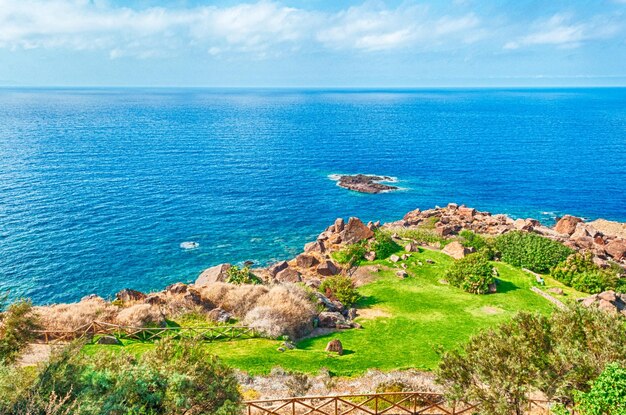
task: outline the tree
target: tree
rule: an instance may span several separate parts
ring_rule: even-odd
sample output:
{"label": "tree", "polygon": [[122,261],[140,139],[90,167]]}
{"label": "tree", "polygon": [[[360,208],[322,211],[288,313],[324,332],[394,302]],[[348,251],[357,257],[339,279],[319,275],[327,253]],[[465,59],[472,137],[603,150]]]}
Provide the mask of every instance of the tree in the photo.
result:
{"label": "tree", "polygon": [[22,350],[34,339],[35,335],[33,331],[39,329],[39,319],[32,309],[32,303],[28,300],[18,300],[10,305],[5,312],[0,314],[0,363],[6,364],[14,361],[19,355]]}

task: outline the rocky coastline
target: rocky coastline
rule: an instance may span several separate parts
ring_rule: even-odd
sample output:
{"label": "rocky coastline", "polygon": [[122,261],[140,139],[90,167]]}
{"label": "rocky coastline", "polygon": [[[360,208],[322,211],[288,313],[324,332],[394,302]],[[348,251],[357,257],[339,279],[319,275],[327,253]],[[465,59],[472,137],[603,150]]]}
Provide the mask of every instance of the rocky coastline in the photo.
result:
{"label": "rocky coastline", "polygon": [[[225,263],[205,269],[192,284],[176,283],[159,292],[144,293],[130,289],[121,290],[111,302],[95,295],[87,296],[77,303],[37,307],[38,312],[44,317],[44,326],[72,329],[91,320],[97,320],[135,327],[150,324],[164,324],[167,319],[185,312],[200,312],[215,323],[225,323],[234,318],[254,325],[250,315],[255,305],[272,303],[271,296],[289,298],[299,305],[302,295],[295,283],[304,284],[316,293],[317,309],[304,317],[313,319],[319,329],[339,329],[360,328],[353,320],[359,311],[327,298],[316,290],[325,278],[339,274],[350,275],[356,285],[367,283],[378,270],[374,265],[349,270],[335,261],[332,254],[348,245],[373,238],[376,230],[380,228],[392,232],[403,229],[426,229],[441,238],[454,239],[464,230],[470,230],[478,234],[495,236],[514,231],[532,232],[562,243],[578,252],[590,252],[594,262],[601,267],[618,266],[626,269],[626,239],[621,232],[623,224],[605,221],[586,222],[580,218],[568,215],[559,219],[553,227],[546,226],[534,219],[514,219],[502,214],[495,214],[452,203],[446,206],[425,210],[417,209],[407,213],[401,220],[384,224],[370,222],[366,224],[357,218],[339,218],[313,241],[305,245],[302,253],[291,259],[274,263],[267,267],[249,270],[264,284],[253,286],[240,286],[227,283],[231,264]],[[583,304],[615,309],[626,314],[626,296],[608,292],[589,297]],[[446,245],[442,252],[459,259],[471,252],[455,241]],[[409,252],[419,250],[419,244],[414,241],[403,239],[394,234],[393,238]],[[294,337],[309,333],[313,326],[302,326],[289,333]],[[440,243],[430,243],[428,249],[442,249]],[[367,252],[366,259],[374,260],[373,252]],[[231,298],[240,297],[242,303],[238,304]],[[269,332],[272,328],[261,327]],[[389,261],[395,262],[393,254]]]}
{"label": "rocky coastline", "polygon": [[342,175],[337,178],[338,186],[350,190],[363,193],[375,194],[387,191],[398,190],[398,187],[381,183],[382,182],[394,182],[393,178],[386,176],[366,175],[359,174],[355,175]]}

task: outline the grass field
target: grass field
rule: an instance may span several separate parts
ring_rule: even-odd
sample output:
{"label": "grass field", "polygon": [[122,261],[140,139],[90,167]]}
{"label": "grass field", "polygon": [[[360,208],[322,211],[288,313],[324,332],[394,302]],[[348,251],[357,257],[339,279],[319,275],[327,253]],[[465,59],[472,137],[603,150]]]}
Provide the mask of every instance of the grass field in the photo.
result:
{"label": "grass field", "polygon": [[[371,368],[386,370],[405,368],[434,369],[438,362],[437,347],[451,348],[465,341],[474,333],[507,319],[520,310],[549,312],[552,306],[548,301],[529,290],[534,278],[522,271],[503,263],[494,263],[500,274],[498,293],[487,295],[472,295],[440,282],[447,268],[454,260],[439,252],[425,250],[411,255],[407,261],[409,278],[399,279],[392,268],[378,272],[376,280],[358,289],[363,296],[359,304],[362,317],[356,319],[364,328],[343,331],[300,341],[295,350],[277,351],[281,341],[261,339],[213,342],[200,345],[222,358],[227,364],[254,374],[265,374],[277,365],[288,370],[315,373],[321,368],[328,368],[332,374],[343,376],[358,375]],[[86,346],[87,353],[95,353],[104,349],[125,349],[133,353],[140,353],[153,346],[148,343],[127,342],[124,346]],[[335,338],[340,339],[346,352],[343,356],[331,355],[323,351],[328,341]],[[370,264],[390,265],[388,261],[377,261]],[[426,263],[427,258],[433,260],[434,264]]]}

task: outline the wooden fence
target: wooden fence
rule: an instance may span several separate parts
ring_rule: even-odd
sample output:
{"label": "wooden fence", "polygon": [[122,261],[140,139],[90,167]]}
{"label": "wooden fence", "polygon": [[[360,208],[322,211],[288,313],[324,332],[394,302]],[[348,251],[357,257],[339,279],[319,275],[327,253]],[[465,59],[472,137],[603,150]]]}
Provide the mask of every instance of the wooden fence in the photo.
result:
{"label": "wooden fence", "polygon": [[247,326],[218,326],[196,327],[139,327],[125,326],[95,321],[73,330],[39,330],[35,331],[37,338],[35,342],[44,343],[62,343],[80,339],[90,339],[97,335],[109,335],[117,338],[144,341],[156,340],[165,337],[181,338],[185,337],[199,339],[205,341],[245,339],[259,337],[259,332]]}
{"label": "wooden fence", "polygon": [[[442,394],[422,392],[392,392],[384,393],[326,396],[299,397],[279,399],[249,401],[245,402],[246,415],[419,415],[459,415],[464,414],[468,415],[480,413],[480,406],[461,402],[449,404]],[[536,415],[550,413],[548,401],[530,400],[526,413]]]}

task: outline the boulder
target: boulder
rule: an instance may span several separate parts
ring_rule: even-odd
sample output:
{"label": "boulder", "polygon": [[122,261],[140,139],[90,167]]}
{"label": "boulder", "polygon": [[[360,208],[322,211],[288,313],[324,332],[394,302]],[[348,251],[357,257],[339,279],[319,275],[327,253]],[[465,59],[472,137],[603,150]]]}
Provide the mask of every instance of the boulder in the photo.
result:
{"label": "boulder", "polygon": [[183,294],[187,292],[188,287],[186,284],[182,283],[176,283],[171,285],[166,288],[166,292],[176,295],[177,294]]}
{"label": "boulder", "polygon": [[344,308],[343,304],[338,301],[333,301],[329,299],[329,298],[318,292],[313,293],[317,299],[317,303],[323,307],[327,310],[331,312],[341,312]]}
{"label": "boulder", "polygon": [[103,345],[122,345],[122,342],[114,336],[109,335],[106,335],[99,337],[96,342],[96,344]]}
{"label": "boulder", "polygon": [[564,293],[564,292],[561,288],[555,287],[548,289],[547,291],[553,294],[558,295],[563,295]]}
{"label": "boulder", "polygon": [[496,293],[497,291],[497,285],[495,282],[488,285],[488,292],[491,293]]}
{"label": "boulder", "polygon": [[328,352],[333,352],[338,354],[339,355],[343,355],[343,349],[341,341],[337,339],[335,339],[330,341],[327,345],[325,350]]}
{"label": "boulder", "polygon": [[576,231],[577,224],[584,221],[580,218],[569,215],[565,215],[558,221],[554,228],[555,231],[561,234],[571,235]]}
{"label": "boulder", "polygon": [[294,283],[302,281],[301,274],[296,270],[292,268],[288,267],[289,268],[284,269],[276,274],[275,280],[281,283]]}
{"label": "boulder", "polygon": [[368,239],[374,236],[373,231],[366,226],[359,218],[351,217],[346,225],[344,229],[341,233],[341,239],[343,243],[348,244],[352,244],[360,241],[366,239]]}
{"label": "boulder", "polygon": [[319,262],[319,261],[315,256],[306,254],[301,254],[296,257],[296,263],[298,267],[303,268],[310,268],[320,263]]}
{"label": "boulder", "polygon": [[340,233],[344,230],[345,224],[344,219],[342,218],[337,218],[334,223],[334,232],[336,233]]}
{"label": "boulder", "polygon": [[400,270],[396,272],[396,276],[403,279],[408,277],[409,276],[407,272],[403,270]]}
{"label": "boulder", "polygon": [[195,285],[200,286],[204,286],[216,282],[225,282],[227,279],[227,271],[231,268],[232,264],[224,263],[207,269],[202,272],[195,282]]}
{"label": "boulder", "polygon": [[316,271],[317,269],[317,273],[323,276],[330,276],[335,275],[339,273],[339,270],[336,265],[332,262],[328,260],[326,260],[317,266]]}
{"label": "boulder", "polygon": [[390,261],[396,263],[400,261],[400,257],[398,255],[394,254],[392,254],[389,258]]}
{"label": "boulder", "polygon": [[345,317],[339,312],[324,311],[320,313],[318,317],[319,323],[319,327],[326,328],[337,328],[338,324],[341,326],[347,324]]}
{"label": "boulder", "polygon": [[147,304],[153,305],[157,305],[166,303],[165,299],[161,293],[155,293],[147,296],[144,301]]}
{"label": "boulder", "polygon": [[457,213],[463,218],[467,220],[472,220],[473,218],[476,214],[476,209],[462,206],[457,209]]}
{"label": "boulder", "polygon": [[618,299],[615,292],[611,290],[603,292],[597,295],[598,299],[607,301],[611,302],[615,302]]}
{"label": "boulder", "polygon": [[276,263],[275,263],[268,267],[268,273],[269,273],[271,277],[275,277],[279,272],[289,267],[287,261],[281,261]]}
{"label": "boulder", "polygon": [[146,298],[146,294],[136,290],[130,289],[124,289],[116,294],[116,299],[124,303],[128,302],[141,301]]}
{"label": "boulder", "polygon": [[420,223],[422,219],[422,213],[420,209],[416,209],[416,210],[408,212],[403,218],[403,220],[406,224],[411,225],[416,225]]}
{"label": "boulder", "polygon": [[626,240],[620,239],[615,239],[605,245],[604,249],[610,256],[619,261],[619,260],[626,259]]}
{"label": "boulder", "polygon": [[376,259],[376,255],[375,251],[368,251],[364,256],[364,258],[368,261],[373,261]]}
{"label": "boulder", "polygon": [[405,247],[405,251],[410,252],[419,252],[419,246],[417,243],[413,242],[409,242]]}
{"label": "boulder", "polygon": [[304,252],[307,253],[316,252],[323,253],[325,252],[325,248],[323,243],[319,241],[316,241],[305,244],[304,248]]}
{"label": "boulder", "polygon": [[207,314],[207,318],[212,321],[219,323],[227,323],[233,318],[232,314],[226,311],[221,308],[217,308],[210,310]]}
{"label": "boulder", "polygon": [[445,246],[442,251],[444,253],[456,259],[460,259],[465,257],[466,255],[470,253],[470,250],[462,245],[459,241],[453,241]]}
{"label": "boulder", "polygon": [[357,316],[357,309],[355,308],[351,308],[347,310],[347,312],[346,316],[348,320],[354,320]]}

